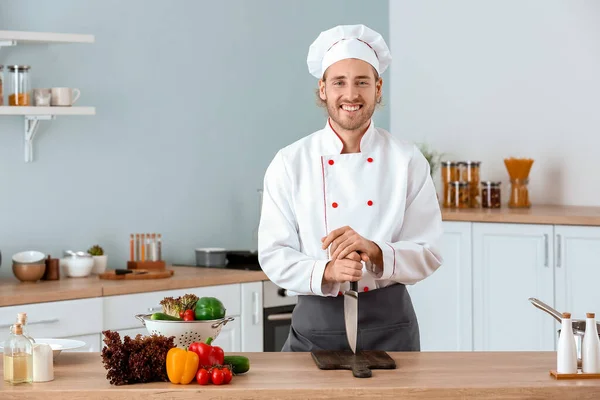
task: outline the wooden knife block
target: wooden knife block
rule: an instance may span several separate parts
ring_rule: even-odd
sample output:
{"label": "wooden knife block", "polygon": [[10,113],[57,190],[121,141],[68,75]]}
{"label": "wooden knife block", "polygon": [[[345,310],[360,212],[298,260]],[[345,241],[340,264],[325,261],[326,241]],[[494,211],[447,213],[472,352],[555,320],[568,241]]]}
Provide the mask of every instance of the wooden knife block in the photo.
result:
{"label": "wooden knife block", "polygon": [[158,261],[127,261],[127,268],[133,270],[137,269],[152,270],[158,270],[158,271],[166,269],[166,265],[165,261],[162,260]]}

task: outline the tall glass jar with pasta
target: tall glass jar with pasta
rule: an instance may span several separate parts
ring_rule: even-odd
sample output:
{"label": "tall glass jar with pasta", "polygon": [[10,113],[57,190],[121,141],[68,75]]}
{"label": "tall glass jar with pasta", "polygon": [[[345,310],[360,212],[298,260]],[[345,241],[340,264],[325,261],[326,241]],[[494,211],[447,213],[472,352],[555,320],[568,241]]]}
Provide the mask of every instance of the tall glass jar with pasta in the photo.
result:
{"label": "tall glass jar with pasta", "polygon": [[468,182],[469,190],[469,208],[478,208],[481,206],[480,187],[480,168],[481,162],[477,161],[465,161],[461,162],[462,166],[461,171],[461,176],[460,180]]}
{"label": "tall glass jar with pasta", "polygon": [[11,65],[7,67],[9,72],[10,89],[8,97],[8,102],[9,106],[31,106],[31,97],[30,78],[29,74],[30,66],[24,65]]}
{"label": "tall glass jar with pasta", "polygon": [[459,176],[458,163],[454,161],[441,161],[441,174],[443,186],[443,192],[444,196],[443,207],[448,208],[452,207],[454,202],[452,196],[450,189],[450,182],[454,182],[459,180]]}

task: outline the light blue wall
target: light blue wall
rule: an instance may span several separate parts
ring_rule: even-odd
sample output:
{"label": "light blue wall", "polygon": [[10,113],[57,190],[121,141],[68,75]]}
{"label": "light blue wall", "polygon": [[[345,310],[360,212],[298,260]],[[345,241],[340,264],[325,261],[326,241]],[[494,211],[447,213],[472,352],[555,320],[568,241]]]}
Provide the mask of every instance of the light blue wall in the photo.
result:
{"label": "light blue wall", "polygon": [[[25,249],[36,249],[58,256],[65,249],[84,249],[97,242],[105,247],[112,267],[123,267],[127,257],[128,235],[133,232],[162,232],[166,259],[177,264],[193,262],[195,246],[219,246],[238,249],[254,248],[253,234],[258,218],[257,190],[262,184],[263,173],[275,152],[285,145],[324,126],[325,113],[315,105],[314,89],[317,83],[306,69],[307,48],[319,32],[341,23],[365,23],[388,38],[388,1],[340,0],[239,0],[235,1],[163,0],[4,0],[0,2],[0,30],[24,30],[95,34],[96,44],[22,46],[0,49],[0,64],[30,64],[34,87],[69,86],[81,88],[82,94],[79,104],[98,107],[96,117],[64,117],[42,124],[34,148],[34,163],[23,163],[23,119],[16,117],[0,117],[0,249],[4,254],[0,276],[10,276],[10,255]],[[374,117],[378,126],[389,129],[389,104]]]}

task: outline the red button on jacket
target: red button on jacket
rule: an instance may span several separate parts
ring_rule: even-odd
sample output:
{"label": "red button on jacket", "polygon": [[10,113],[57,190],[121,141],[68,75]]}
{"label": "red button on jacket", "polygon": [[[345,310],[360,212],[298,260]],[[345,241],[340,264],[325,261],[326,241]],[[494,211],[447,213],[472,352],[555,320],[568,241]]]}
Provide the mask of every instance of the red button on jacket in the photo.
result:
{"label": "red button on jacket", "polygon": [[332,206],[333,208],[337,208],[338,207],[338,203],[334,202],[333,201]]}
{"label": "red button on jacket", "polygon": [[329,165],[334,165],[334,161],[332,160],[330,160],[328,161]]}
{"label": "red button on jacket", "polygon": [[369,288],[368,287],[364,287],[363,290],[364,292],[368,292],[369,290]]}
{"label": "red button on jacket", "polygon": [[370,163],[373,162],[373,158],[370,157],[366,160]]}
{"label": "red button on jacket", "polygon": [[368,206],[372,206],[373,205],[373,201],[370,200],[367,202]]}

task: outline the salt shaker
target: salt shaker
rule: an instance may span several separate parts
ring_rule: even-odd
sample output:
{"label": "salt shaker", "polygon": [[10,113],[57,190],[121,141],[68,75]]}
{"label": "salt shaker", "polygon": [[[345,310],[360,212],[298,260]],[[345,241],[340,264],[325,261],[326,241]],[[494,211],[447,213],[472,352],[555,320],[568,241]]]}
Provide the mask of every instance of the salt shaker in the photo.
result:
{"label": "salt shaker", "polygon": [[595,313],[586,313],[586,327],[583,340],[582,341],[582,371],[585,373],[600,373],[600,340],[598,335],[595,317]]}
{"label": "salt shaker", "polygon": [[562,314],[562,319],[560,335],[557,348],[557,372],[564,374],[572,374],[577,373],[577,354],[576,343],[572,328],[571,313],[566,312]]}
{"label": "salt shaker", "polygon": [[33,345],[33,382],[45,382],[54,380],[53,353],[49,344],[37,343]]}

